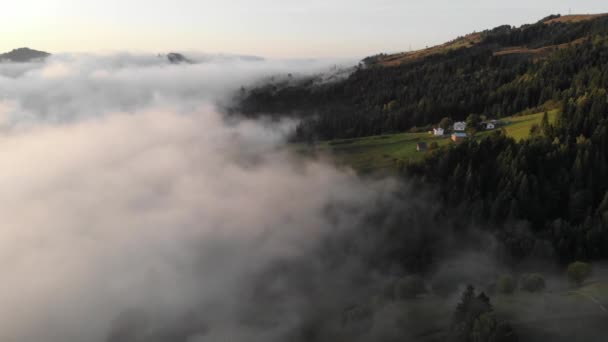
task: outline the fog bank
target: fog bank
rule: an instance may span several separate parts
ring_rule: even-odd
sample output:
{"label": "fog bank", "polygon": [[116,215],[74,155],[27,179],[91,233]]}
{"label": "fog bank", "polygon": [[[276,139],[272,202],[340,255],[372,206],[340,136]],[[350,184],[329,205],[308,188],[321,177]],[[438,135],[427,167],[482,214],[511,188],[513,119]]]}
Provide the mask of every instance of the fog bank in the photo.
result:
{"label": "fog bank", "polygon": [[[346,287],[350,275],[362,275],[363,266],[356,260],[341,263],[339,272],[333,270],[316,254],[326,237],[353,229],[366,215],[371,203],[382,201],[393,181],[363,181],[351,172],[318,161],[303,160],[283,146],[290,122],[243,121],[227,123],[214,105],[231,97],[230,91],[258,77],[291,68],[295,64],[271,65],[262,61],[234,61],[175,66],[143,61],[131,56],[57,56],[40,65],[0,65],[0,188],[0,213],[3,218],[0,246],[0,257],[6,276],[0,287],[0,339],[4,341],[39,341],[60,342],[83,341],[279,341],[299,330],[311,311],[353,298],[356,292],[330,297]],[[302,73],[310,73],[326,65],[302,65]]]}

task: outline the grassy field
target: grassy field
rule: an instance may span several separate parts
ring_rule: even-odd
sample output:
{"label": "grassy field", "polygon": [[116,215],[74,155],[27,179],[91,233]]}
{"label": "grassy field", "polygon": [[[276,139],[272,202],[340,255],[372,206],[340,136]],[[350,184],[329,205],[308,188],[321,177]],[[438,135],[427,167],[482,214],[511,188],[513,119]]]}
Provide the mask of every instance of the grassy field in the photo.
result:
{"label": "grassy field", "polygon": [[424,154],[416,151],[416,144],[419,142],[426,142],[429,146],[432,142],[436,142],[440,146],[444,146],[450,143],[449,137],[436,137],[426,133],[405,133],[399,134],[376,136],[355,139],[337,140],[321,143],[316,146],[318,152],[324,152],[330,154],[339,164],[353,167],[354,169],[362,172],[393,168],[398,161],[411,160],[416,160],[422,158]]}
{"label": "grassy field", "polygon": [[[315,146],[316,152],[329,154],[341,165],[349,166],[360,172],[390,171],[400,162],[416,161],[422,159],[427,152],[416,152],[416,146],[417,142],[426,142],[428,146],[435,141],[441,147],[452,143],[448,136],[442,137],[436,137],[428,133],[401,133],[352,139],[336,140],[321,142]],[[540,123],[543,113],[510,117],[501,120],[507,124],[504,128],[506,134],[517,140],[528,138],[532,125]],[[556,118],[557,110],[549,112],[550,121]],[[480,138],[492,132],[482,132],[475,136]]]}
{"label": "grassy field", "polygon": [[[538,293],[531,293],[520,290],[516,290],[513,294],[490,294],[493,307],[498,316],[512,325],[520,337],[520,341],[603,341],[602,337],[598,340],[598,333],[606,333],[605,323],[608,318],[608,312],[604,305],[608,305],[608,282],[603,280],[591,282],[580,288],[565,288],[562,284],[553,286],[548,290]],[[414,337],[421,341],[434,341],[441,340],[438,336],[444,335],[447,331],[455,305],[454,300],[447,300],[430,295],[393,304],[403,315],[399,324]]]}
{"label": "grassy field", "polygon": [[518,333],[522,341],[538,341],[542,340],[562,342],[579,341],[605,341],[606,326],[605,322],[608,318],[608,312],[605,306],[608,298],[608,284],[604,281],[597,281],[581,288],[575,289],[565,289],[534,294],[521,292],[517,292],[512,295],[497,295],[492,298],[496,312],[505,319],[511,322]]}
{"label": "grassy field", "polygon": [[[531,127],[535,124],[540,124],[544,113],[531,114],[533,115],[519,116],[506,118],[502,120],[508,124],[504,127],[508,136],[512,137],[517,140],[526,139],[530,136],[530,131]],[[548,111],[550,123],[554,121],[557,115],[557,109],[549,112]]]}
{"label": "grassy field", "polygon": [[[581,288],[564,288],[560,285],[539,293],[533,293],[517,290],[512,294],[490,294],[494,310],[500,319],[507,321],[512,325],[522,341],[599,341],[596,336],[599,332],[606,333],[605,324],[608,314],[603,308],[604,299],[608,292],[608,282],[598,281]],[[457,301],[457,297],[445,299],[429,294],[414,299],[392,302],[376,309],[381,317],[397,317],[396,325],[415,341],[439,341],[445,339]],[[593,293],[595,301],[583,294],[588,292]],[[578,336],[582,338],[571,339]]]}
{"label": "grassy field", "polygon": [[608,303],[608,282],[596,282],[598,283],[593,283],[588,285],[581,289],[582,292],[588,293],[600,298],[604,301]]}

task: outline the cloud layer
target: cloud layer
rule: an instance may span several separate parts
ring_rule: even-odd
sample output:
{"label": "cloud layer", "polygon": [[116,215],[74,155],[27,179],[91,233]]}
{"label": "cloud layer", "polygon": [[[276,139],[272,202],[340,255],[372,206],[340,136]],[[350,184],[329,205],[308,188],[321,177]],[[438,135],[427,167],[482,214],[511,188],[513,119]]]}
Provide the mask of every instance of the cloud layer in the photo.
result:
{"label": "cloud layer", "polygon": [[54,55],[44,64],[0,64],[0,100],[13,106],[11,113],[11,122],[68,122],[115,111],[126,111],[130,112],[157,106],[170,105],[179,110],[190,112],[204,103],[225,104],[239,87],[273,74],[297,73],[303,75],[324,71],[340,61],[317,61],[265,60],[226,55],[187,55],[197,64],[187,65],[171,65],[164,56],[123,54],[110,55]]}
{"label": "cloud layer", "polygon": [[[282,146],[289,123],[227,122],[214,108],[215,103],[229,99],[229,91],[264,74],[276,72],[295,64],[275,65],[237,60],[171,67],[153,58],[122,56],[57,56],[43,65],[0,65],[0,76],[0,211],[2,231],[0,235],[0,258],[5,276],[0,285],[0,340],[65,342],[80,341],[279,341],[303,324],[314,300],[329,296],[346,277],[328,277],[329,269],[316,254],[325,237],[352,229],[363,218],[370,203],[381,200],[388,183],[362,181],[353,174],[319,162],[302,160]],[[360,266],[354,261],[336,273],[360,273]],[[302,70],[309,73],[321,66],[308,64]]]}

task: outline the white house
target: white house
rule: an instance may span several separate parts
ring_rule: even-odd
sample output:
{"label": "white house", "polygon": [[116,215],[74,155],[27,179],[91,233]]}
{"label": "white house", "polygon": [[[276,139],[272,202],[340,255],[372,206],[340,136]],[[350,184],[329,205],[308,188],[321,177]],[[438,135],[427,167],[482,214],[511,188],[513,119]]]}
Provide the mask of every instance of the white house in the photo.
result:
{"label": "white house", "polygon": [[494,130],[496,127],[497,126],[493,123],[489,122],[485,125],[486,130]]}
{"label": "white house", "polygon": [[455,122],[454,125],[454,131],[465,131],[466,129],[466,122]]}
{"label": "white house", "polygon": [[434,128],[433,131],[433,135],[438,136],[443,136],[445,132],[446,131],[442,128]]}

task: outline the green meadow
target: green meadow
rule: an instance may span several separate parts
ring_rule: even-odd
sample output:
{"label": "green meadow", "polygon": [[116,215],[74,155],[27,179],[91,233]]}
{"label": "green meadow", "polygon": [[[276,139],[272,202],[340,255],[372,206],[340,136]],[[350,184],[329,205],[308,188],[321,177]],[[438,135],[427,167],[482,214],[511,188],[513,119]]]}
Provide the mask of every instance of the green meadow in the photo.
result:
{"label": "green meadow", "polygon": [[[448,136],[438,137],[428,133],[398,133],[360,138],[335,140],[320,142],[314,146],[315,153],[328,154],[340,165],[351,167],[359,172],[365,173],[381,171],[391,171],[400,162],[407,162],[421,160],[427,152],[420,152],[416,150],[417,143],[424,142],[429,146],[434,142],[440,147],[448,145],[453,143]],[[534,114],[509,117],[500,120],[505,124],[501,129],[508,135],[517,140],[525,139],[530,136],[530,130],[533,125],[541,123],[543,112]],[[492,133],[492,131],[479,132],[474,138],[478,139]],[[557,110],[549,111],[549,121],[555,120]]]}

